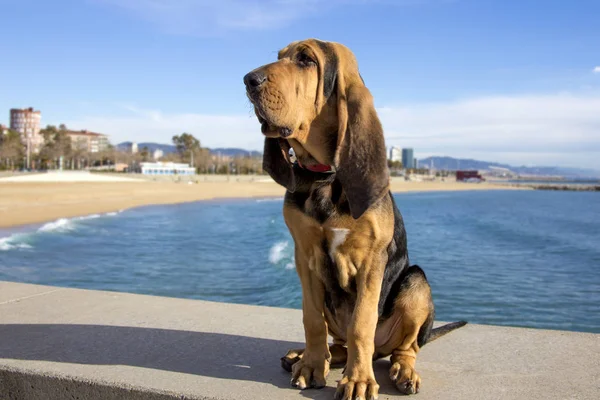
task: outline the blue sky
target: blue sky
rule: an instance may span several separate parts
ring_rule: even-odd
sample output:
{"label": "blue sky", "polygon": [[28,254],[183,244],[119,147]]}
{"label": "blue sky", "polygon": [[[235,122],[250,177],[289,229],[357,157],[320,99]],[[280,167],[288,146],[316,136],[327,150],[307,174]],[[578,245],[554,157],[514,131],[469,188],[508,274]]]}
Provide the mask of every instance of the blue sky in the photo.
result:
{"label": "blue sky", "polygon": [[243,90],[242,77],[247,71],[275,59],[277,50],[294,40],[312,37],[344,43],[354,51],[367,86],[372,92],[386,132],[387,146],[414,147],[416,156],[446,155],[528,165],[580,166],[600,169],[600,2],[596,0],[549,1],[517,0],[227,0],[213,1],[191,0],[0,0],[3,17],[0,27],[0,123],[8,123],[8,108],[32,106],[42,111],[42,124],[65,124],[74,129],[87,129],[109,134],[113,143],[127,140],[169,142],[172,135],[186,131],[195,134],[206,147],[230,146],[262,149],[262,135]]}

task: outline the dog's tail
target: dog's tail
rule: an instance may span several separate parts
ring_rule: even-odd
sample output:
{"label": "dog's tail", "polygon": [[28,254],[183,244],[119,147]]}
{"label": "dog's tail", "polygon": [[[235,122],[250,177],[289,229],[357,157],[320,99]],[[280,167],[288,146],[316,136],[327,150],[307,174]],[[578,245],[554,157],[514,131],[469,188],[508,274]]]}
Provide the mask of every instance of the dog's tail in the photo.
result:
{"label": "dog's tail", "polygon": [[454,330],[462,327],[466,325],[468,321],[459,321],[455,322],[449,323],[431,330],[430,334],[427,339],[427,344],[445,335]]}

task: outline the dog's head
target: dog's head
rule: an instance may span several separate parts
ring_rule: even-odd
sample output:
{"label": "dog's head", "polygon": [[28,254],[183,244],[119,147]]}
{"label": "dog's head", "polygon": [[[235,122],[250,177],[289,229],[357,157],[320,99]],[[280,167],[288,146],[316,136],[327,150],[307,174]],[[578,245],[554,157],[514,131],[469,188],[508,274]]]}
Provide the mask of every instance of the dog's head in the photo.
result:
{"label": "dog's head", "polygon": [[291,43],[279,52],[277,61],[260,67],[247,74],[244,79],[248,96],[253,105],[265,138],[263,167],[277,182],[293,192],[295,183],[293,168],[290,167],[287,152],[291,146],[302,165],[324,164],[333,166],[349,201],[352,216],[357,219],[375,202],[387,192],[389,180],[382,127],[375,110],[372,97],[359,73],[357,62],[352,52],[346,47],[338,43],[310,39]]}

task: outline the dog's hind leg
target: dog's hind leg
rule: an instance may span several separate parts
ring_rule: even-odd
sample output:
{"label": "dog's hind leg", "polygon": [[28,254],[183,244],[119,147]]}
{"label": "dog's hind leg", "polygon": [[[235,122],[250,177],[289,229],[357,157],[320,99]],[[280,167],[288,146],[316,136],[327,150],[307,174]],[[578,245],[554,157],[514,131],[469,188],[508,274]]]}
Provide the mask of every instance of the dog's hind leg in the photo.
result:
{"label": "dog's hind leg", "polygon": [[376,353],[385,356],[391,354],[391,367],[389,371],[390,377],[400,392],[404,394],[413,394],[418,393],[422,379],[415,370],[416,357],[420,347],[424,344],[433,324],[434,311],[430,287],[422,270],[417,266],[412,266],[400,278],[397,293],[390,293],[390,296],[394,296],[394,307],[391,315],[377,327],[376,342],[377,347]]}

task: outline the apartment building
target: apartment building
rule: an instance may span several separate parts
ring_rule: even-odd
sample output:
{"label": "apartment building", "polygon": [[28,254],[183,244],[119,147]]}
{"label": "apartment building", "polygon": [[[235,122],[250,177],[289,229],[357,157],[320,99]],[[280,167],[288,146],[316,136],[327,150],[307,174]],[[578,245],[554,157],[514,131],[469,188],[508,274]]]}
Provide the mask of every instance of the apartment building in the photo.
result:
{"label": "apartment building", "polygon": [[389,151],[389,160],[394,162],[397,161],[402,161],[402,153],[400,148],[392,146]]}
{"label": "apartment building", "polygon": [[31,107],[28,108],[20,109],[15,108],[10,110],[10,129],[20,133],[23,142],[31,152],[38,153],[44,142],[44,137],[40,135],[41,113],[39,110],[35,110]]}
{"label": "apartment building", "polygon": [[414,154],[414,152],[412,148],[403,148],[402,151],[402,161],[403,167],[407,169],[411,169],[416,168]]}
{"label": "apartment building", "polygon": [[92,132],[85,130],[75,131],[71,130],[67,130],[66,133],[71,139],[72,148],[78,150],[83,150],[88,152],[93,153],[101,152],[107,149],[109,144],[108,136],[104,134]]}

